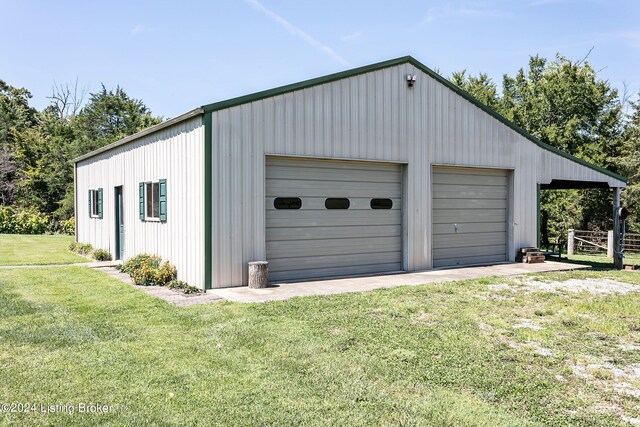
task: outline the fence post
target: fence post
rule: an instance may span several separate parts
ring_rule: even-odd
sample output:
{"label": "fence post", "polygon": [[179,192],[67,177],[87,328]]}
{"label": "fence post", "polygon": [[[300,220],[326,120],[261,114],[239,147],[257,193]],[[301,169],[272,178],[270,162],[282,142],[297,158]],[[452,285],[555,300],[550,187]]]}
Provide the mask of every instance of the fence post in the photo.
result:
{"label": "fence post", "polygon": [[574,242],[575,230],[573,229],[569,229],[568,231],[567,250],[567,255],[571,257],[574,253]]}
{"label": "fence post", "polygon": [[613,258],[614,248],[613,241],[614,243],[614,234],[613,230],[609,230],[608,232],[607,243],[607,257],[609,258]]}

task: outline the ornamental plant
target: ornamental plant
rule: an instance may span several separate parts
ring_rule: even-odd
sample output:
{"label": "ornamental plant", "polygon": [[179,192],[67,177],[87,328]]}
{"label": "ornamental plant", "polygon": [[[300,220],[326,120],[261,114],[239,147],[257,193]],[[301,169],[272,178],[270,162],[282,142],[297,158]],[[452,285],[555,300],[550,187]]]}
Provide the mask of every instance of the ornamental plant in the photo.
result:
{"label": "ornamental plant", "polygon": [[107,251],[103,249],[97,249],[93,251],[92,256],[95,260],[100,261],[110,261],[112,258],[111,254]]}
{"label": "ornamental plant", "polygon": [[130,274],[135,270],[139,269],[143,264],[154,268],[158,268],[161,262],[161,258],[155,255],[143,253],[130,258],[123,263],[119,266],[119,270],[125,273]]}
{"label": "ornamental plant", "polygon": [[126,261],[121,265],[120,270],[129,274],[134,284],[142,286],[165,286],[177,278],[177,271],[175,267],[167,261],[162,262],[161,258],[155,255],[144,254],[140,254]]}

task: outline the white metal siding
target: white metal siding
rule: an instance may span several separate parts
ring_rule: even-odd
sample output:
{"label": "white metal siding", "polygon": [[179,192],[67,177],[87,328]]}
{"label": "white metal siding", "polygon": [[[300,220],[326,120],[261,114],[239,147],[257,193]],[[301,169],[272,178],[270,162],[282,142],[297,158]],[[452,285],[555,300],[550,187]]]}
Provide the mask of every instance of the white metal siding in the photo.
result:
{"label": "white metal siding", "polygon": [[507,260],[508,181],[508,171],[493,169],[433,167],[433,210],[432,214],[433,230],[433,267],[481,264]]}
{"label": "white metal siding", "polygon": [[[365,162],[315,160],[294,158],[268,157],[266,165],[266,255],[269,262],[269,276],[271,281],[277,281],[360,274],[402,270],[402,186],[400,165]],[[278,197],[299,197],[303,203],[301,209],[275,209],[274,200]],[[325,209],[326,198],[347,198],[350,202],[349,209]],[[371,209],[370,204],[372,198],[387,198],[393,201],[392,209]]]}
{"label": "white metal siding", "polygon": [[[512,169],[513,207],[508,226],[509,248],[536,245],[536,184],[556,179],[576,179],[607,182],[618,187],[619,181],[538,147],[530,141],[426,74],[408,63],[212,112],[213,138],[213,216],[212,239],[213,287],[247,285],[247,262],[266,259],[265,230],[265,155],[278,155],[406,163],[406,266],[409,271],[432,268],[431,237],[432,233],[431,164]],[[409,73],[418,75],[413,88],[408,88],[405,77]],[[508,259],[515,259],[515,250],[509,250]]]}
{"label": "white metal siding", "polygon": [[[123,185],[124,215],[124,258],[145,252],[159,255],[173,263],[177,268],[179,278],[199,287],[204,286],[204,159],[202,118],[198,116],[93,157],[79,162],[77,166],[77,217],[78,241],[90,243],[96,248],[106,249],[115,255],[114,187]],[[167,178],[167,223],[143,222],[139,219],[138,186],[140,182]],[[103,188],[103,219],[88,218],[88,189]]]}

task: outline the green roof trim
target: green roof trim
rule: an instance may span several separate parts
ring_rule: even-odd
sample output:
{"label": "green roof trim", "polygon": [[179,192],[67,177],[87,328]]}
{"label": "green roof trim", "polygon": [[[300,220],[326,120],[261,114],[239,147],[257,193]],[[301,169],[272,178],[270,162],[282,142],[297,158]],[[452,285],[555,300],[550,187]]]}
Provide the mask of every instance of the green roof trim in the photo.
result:
{"label": "green roof trim", "polygon": [[260,100],[270,97],[279,95],[363,74],[394,66],[408,63],[422,71],[499,121],[540,147],[546,150],[620,181],[628,183],[627,178],[567,153],[540,140],[481,102],[434,71],[411,56],[404,56],[398,58],[348,70],[296,83],[259,92],[202,106],[202,110],[206,113]]}

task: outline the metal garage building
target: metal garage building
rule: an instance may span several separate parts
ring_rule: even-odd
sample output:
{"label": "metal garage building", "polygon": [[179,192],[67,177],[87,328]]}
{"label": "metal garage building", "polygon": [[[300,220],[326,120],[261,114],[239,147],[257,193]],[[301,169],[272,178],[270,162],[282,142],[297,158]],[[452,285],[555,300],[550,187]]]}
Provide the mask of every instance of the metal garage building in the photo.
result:
{"label": "metal garage building", "polygon": [[626,183],[625,178],[552,148],[523,131],[409,56],[204,106],[74,160],[75,162],[77,240],[109,250],[117,260],[144,252],[157,254],[175,263],[181,279],[205,289],[247,284],[247,262],[269,260],[271,281],[283,281],[513,261],[519,247],[536,246],[539,187],[587,185],[612,187],[618,192]]}

